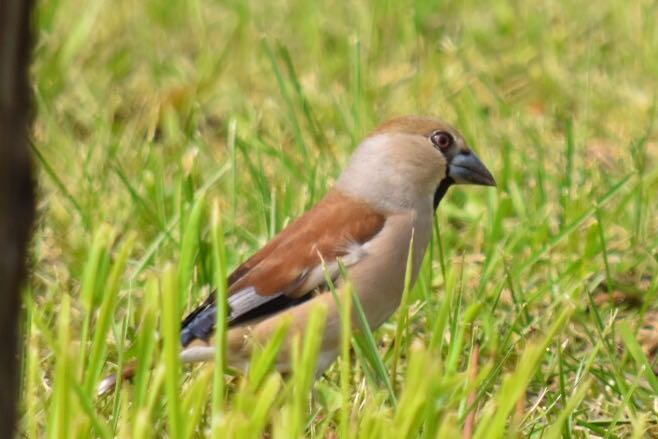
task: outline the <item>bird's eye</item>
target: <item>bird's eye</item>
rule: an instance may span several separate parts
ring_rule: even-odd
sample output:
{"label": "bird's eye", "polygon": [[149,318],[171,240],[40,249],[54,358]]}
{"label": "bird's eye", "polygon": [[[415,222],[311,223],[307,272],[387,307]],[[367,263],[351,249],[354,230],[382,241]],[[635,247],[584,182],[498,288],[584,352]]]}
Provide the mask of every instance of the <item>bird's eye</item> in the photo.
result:
{"label": "bird's eye", "polygon": [[431,135],[431,140],[434,145],[443,151],[453,145],[454,139],[452,135],[446,132],[442,131],[437,131]]}

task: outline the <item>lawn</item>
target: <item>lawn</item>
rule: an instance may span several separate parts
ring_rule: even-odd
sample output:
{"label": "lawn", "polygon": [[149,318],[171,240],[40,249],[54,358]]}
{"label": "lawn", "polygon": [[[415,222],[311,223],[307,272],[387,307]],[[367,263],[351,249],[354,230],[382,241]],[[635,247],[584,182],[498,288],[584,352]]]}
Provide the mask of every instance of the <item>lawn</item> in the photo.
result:
{"label": "lawn", "polygon": [[[437,2],[376,0],[372,2],[120,0],[41,0],[33,20],[37,38],[32,69],[35,115],[32,142],[39,178],[38,218],[31,249],[31,275],[25,293],[20,437],[275,437],[401,438],[406,437],[509,437],[645,437],[658,434],[658,305],[658,122],[658,3],[650,0]],[[310,334],[297,351],[295,372],[286,380],[270,370],[273,343],[257,353],[252,369],[243,377],[217,363],[183,368],[177,358],[179,321],[231,270],[324,195],[361,139],[381,121],[400,114],[434,114],[456,125],[497,178],[498,188],[452,187],[437,212],[434,236],[418,280],[395,315],[369,339],[363,338],[318,381],[310,379],[317,338]],[[141,360],[136,378],[105,398],[96,398],[96,383],[135,357]]]}

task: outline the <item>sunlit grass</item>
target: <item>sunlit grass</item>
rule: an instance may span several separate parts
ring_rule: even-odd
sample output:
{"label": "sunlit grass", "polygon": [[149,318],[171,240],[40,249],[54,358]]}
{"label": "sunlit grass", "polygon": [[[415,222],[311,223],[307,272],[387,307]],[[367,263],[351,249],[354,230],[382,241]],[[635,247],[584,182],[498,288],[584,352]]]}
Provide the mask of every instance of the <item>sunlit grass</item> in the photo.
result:
{"label": "sunlit grass", "polygon": [[[34,25],[39,34],[33,69],[36,115],[32,145],[40,176],[39,220],[33,242],[33,273],[26,292],[21,434],[31,437],[424,437],[458,438],[473,412],[475,437],[641,437],[656,432],[656,360],[637,335],[644,318],[654,310],[658,287],[658,137],[655,130],[658,81],[658,5],[654,2],[473,2],[447,3],[394,1],[313,3],[297,0],[276,2],[92,1],[50,0],[39,3]],[[434,236],[415,287],[406,290],[402,309],[374,334],[362,330],[343,340],[343,355],[321,379],[312,380],[319,339],[313,332],[299,339],[293,356],[294,372],[284,380],[271,368],[286,327],[257,352],[247,375],[237,375],[222,362],[184,368],[177,359],[179,320],[213,290],[223,295],[226,274],[325,194],[361,137],[381,121],[398,114],[434,114],[456,125],[497,178],[498,190],[470,187],[451,189],[437,213]],[[97,381],[138,357],[136,377],[107,398],[96,398]],[[599,300],[604,291],[638,299],[639,308],[622,307]],[[343,312],[360,317],[357,296],[341,303]],[[325,318],[319,310],[312,324],[322,327]],[[469,367],[476,346],[477,369]]]}

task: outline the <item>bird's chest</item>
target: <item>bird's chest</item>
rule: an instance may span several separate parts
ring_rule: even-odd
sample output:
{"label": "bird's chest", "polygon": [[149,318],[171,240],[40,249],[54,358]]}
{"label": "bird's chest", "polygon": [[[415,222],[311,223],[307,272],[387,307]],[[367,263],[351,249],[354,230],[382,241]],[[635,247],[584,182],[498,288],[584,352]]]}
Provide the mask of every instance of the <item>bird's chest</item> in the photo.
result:
{"label": "bird's chest", "polygon": [[373,239],[365,249],[367,256],[349,271],[354,285],[372,328],[376,328],[388,318],[398,307],[404,288],[404,282],[409,251],[412,251],[412,286],[415,281],[431,236],[432,222],[432,212],[421,212],[414,211],[389,217],[385,226],[375,239]]}

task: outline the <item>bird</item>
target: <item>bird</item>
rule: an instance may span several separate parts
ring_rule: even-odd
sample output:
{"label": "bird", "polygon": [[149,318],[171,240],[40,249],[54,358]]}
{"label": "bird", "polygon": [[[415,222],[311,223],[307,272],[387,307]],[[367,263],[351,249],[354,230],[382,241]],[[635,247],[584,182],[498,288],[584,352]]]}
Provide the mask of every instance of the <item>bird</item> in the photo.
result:
{"label": "bird", "polygon": [[[328,285],[327,277],[332,281],[339,298],[346,287],[345,273],[362,306],[369,327],[374,331],[393,314],[400,304],[404,288],[407,260],[411,260],[411,282],[413,286],[431,238],[435,212],[450,187],[456,185],[496,186],[495,179],[455,127],[437,118],[428,116],[400,116],[382,123],[359,144],[333,186],[317,204],[281,231],[270,241],[234,270],[227,278],[227,330],[226,358],[229,365],[238,369],[248,369],[253,343],[265,343],[285,318],[288,323],[287,343],[283,344],[274,367],[283,374],[291,372],[291,342],[293,335],[302,333],[314,306],[323,306],[327,314],[315,372],[317,377],[334,362],[340,353],[341,339],[340,309]],[[186,317],[181,323],[181,362],[186,363],[212,361],[215,357],[214,333],[217,313],[216,293],[211,295]],[[116,375],[100,382],[99,393],[104,393],[116,386]],[[135,366],[122,371],[123,378],[128,379],[134,374]]]}

